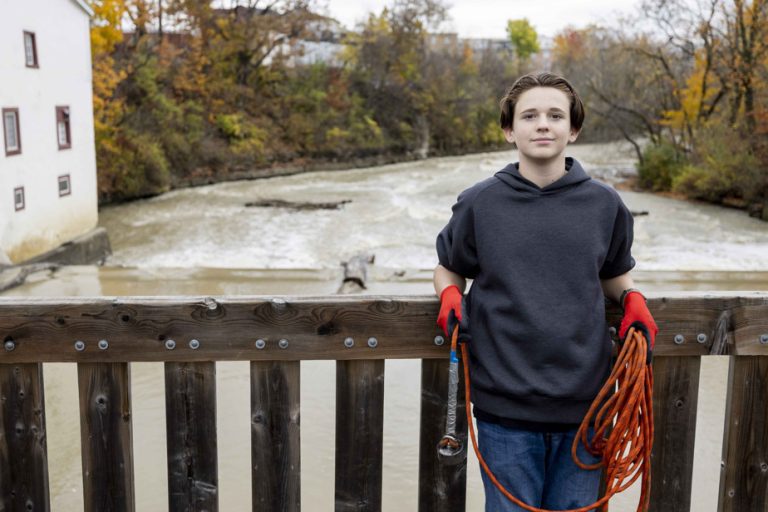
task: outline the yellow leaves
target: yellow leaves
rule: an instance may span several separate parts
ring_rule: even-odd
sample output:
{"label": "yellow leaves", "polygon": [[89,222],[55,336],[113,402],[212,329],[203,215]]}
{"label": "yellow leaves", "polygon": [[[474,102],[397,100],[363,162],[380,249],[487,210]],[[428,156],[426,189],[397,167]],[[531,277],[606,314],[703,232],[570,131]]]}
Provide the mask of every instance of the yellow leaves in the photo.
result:
{"label": "yellow leaves", "polygon": [[689,125],[698,126],[702,123],[702,110],[706,108],[716,96],[718,91],[707,72],[706,63],[706,56],[703,49],[699,49],[696,53],[693,71],[686,80],[686,87],[676,92],[680,102],[680,109],[664,111],[660,124],[677,129],[681,129]]}
{"label": "yellow leaves", "polygon": [[372,137],[377,141],[382,138],[383,134],[381,128],[376,121],[367,115],[364,116],[364,121],[369,132]]}
{"label": "yellow leaves", "polygon": [[94,57],[100,54],[112,52],[117,44],[121,42],[123,38],[121,23],[124,16],[127,10],[124,0],[91,0],[89,3],[94,12],[91,29],[91,49]]}
{"label": "yellow leaves", "polygon": [[326,131],[325,136],[329,143],[334,144],[338,144],[345,141],[350,135],[350,132],[339,127],[333,127]]}

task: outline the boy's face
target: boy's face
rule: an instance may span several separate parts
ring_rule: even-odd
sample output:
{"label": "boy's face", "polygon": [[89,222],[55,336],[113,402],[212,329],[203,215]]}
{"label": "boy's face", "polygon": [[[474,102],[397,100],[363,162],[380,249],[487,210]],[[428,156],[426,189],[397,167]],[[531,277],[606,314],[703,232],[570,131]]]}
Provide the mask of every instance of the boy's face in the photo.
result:
{"label": "boy's face", "polygon": [[534,87],[521,94],[515,107],[512,128],[504,130],[505,136],[508,142],[516,144],[521,155],[529,159],[543,162],[555,160],[563,157],[567,144],[576,140],[579,133],[571,128],[570,117],[570,104],[568,96],[562,91],[551,87]]}

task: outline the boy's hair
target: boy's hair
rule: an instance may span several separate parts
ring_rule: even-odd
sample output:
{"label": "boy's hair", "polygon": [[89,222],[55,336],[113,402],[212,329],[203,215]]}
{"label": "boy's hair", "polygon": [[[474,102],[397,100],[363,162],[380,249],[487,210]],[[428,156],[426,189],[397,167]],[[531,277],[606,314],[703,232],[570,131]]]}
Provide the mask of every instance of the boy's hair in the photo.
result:
{"label": "boy's hair", "polygon": [[570,101],[570,126],[578,132],[583,124],[585,113],[583,104],[578,94],[569,82],[564,77],[545,72],[535,74],[529,74],[519,77],[506,92],[500,102],[500,124],[502,129],[512,129],[515,106],[521,94],[535,87],[551,87],[560,90],[566,94]]}

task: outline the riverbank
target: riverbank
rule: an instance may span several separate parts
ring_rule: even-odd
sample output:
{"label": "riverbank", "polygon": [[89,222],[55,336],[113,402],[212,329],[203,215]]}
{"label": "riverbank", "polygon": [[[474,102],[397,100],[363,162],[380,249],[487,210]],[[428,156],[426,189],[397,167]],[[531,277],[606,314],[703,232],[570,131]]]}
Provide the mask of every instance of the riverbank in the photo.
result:
{"label": "riverbank", "polygon": [[375,167],[399,163],[423,161],[428,159],[510,151],[510,146],[491,147],[478,151],[447,151],[437,154],[433,154],[425,158],[414,152],[404,153],[379,153],[371,155],[354,157],[347,159],[332,158],[328,159],[318,158],[300,158],[285,162],[277,162],[267,167],[236,167],[228,169],[224,172],[216,169],[205,167],[198,169],[188,176],[183,178],[175,177],[171,180],[171,185],[169,189],[159,193],[137,196],[129,199],[106,201],[99,198],[99,207],[129,203],[135,201],[159,196],[171,191],[176,190],[244,180],[255,180],[289,176],[311,172],[326,171],[342,171]]}
{"label": "riverbank", "polygon": [[617,190],[648,194],[652,194],[661,197],[688,202],[693,204],[712,205],[731,210],[737,210],[745,212],[750,217],[755,218],[764,222],[768,222],[768,205],[764,206],[757,204],[751,204],[741,199],[726,197],[721,202],[707,201],[689,197],[684,194],[671,191],[654,191],[641,187],[639,177],[635,174],[626,177],[623,181],[610,182]]}

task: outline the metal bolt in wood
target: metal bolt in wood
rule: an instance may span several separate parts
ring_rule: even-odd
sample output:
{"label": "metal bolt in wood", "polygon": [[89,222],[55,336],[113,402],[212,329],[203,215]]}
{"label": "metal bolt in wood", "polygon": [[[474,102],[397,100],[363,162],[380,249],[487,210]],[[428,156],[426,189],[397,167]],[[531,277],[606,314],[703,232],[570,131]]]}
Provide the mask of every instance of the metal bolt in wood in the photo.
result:
{"label": "metal bolt in wood", "polygon": [[191,339],[189,343],[189,347],[194,350],[198,349],[200,345],[200,342],[196,339]]}
{"label": "metal bolt in wood", "polygon": [[344,343],[345,347],[350,348],[352,348],[354,345],[354,339],[351,337],[347,337],[344,341]]}
{"label": "metal bolt in wood", "polygon": [[374,337],[370,337],[372,338],[369,338],[367,343],[370,348],[376,348],[378,344],[378,342],[376,338]]}
{"label": "metal bolt in wood", "polygon": [[680,345],[684,343],[685,341],[685,337],[681,334],[677,334],[674,338],[674,343]]}
{"label": "metal bolt in wood", "polygon": [[106,350],[109,346],[109,344],[107,340],[103,339],[98,342],[98,347],[102,350]]}
{"label": "metal bolt in wood", "polygon": [[171,350],[175,349],[176,346],[176,342],[173,340],[171,339],[167,339],[165,343],[165,347],[167,350]]}

